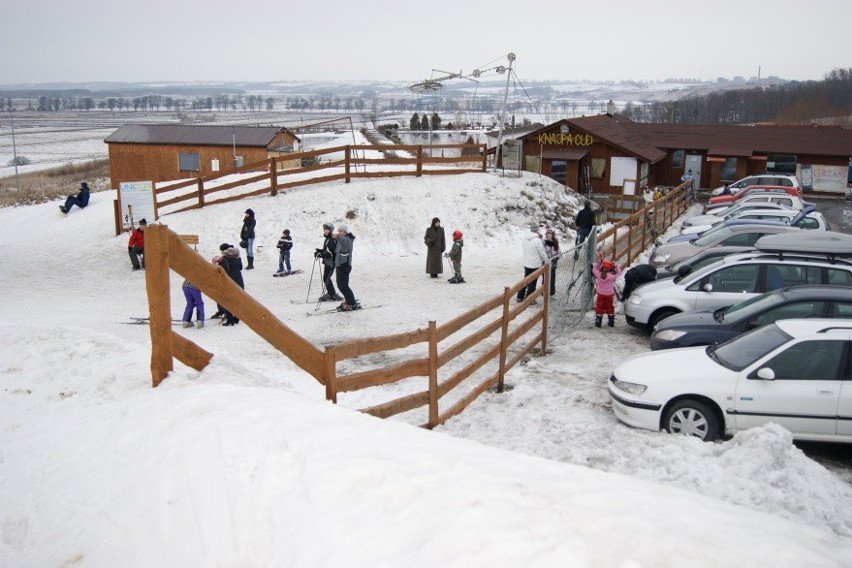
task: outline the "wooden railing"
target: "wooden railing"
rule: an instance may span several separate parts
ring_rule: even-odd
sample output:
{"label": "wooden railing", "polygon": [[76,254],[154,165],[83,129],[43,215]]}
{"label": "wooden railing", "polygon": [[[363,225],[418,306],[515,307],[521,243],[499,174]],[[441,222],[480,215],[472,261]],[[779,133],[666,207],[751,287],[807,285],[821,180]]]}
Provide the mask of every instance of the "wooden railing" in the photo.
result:
{"label": "wooden railing", "polygon": [[[266,194],[273,195],[291,188],[318,183],[342,180],[348,183],[354,178],[402,176],[444,175],[487,171],[486,145],[476,144],[445,144],[441,145],[376,145],[342,146],[284,155],[248,164],[228,172],[158,185],[154,191],[154,219],[165,213],[172,213]],[[365,158],[363,151],[408,152],[414,157]],[[450,157],[433,157],[432,151],[443,149],[461,150],[462,155]],[[317,159],[317,164],[292,168],[284,167],[288,162],[303,163]],[[344,154],[343,159],[321,160],[325,155]],[[239,194],[231,191],[229,195],[217,197],[216,193],[241,188]],[[394,166],[398,168],[381,170],[381,166]],[[317,175],[324,170],[334,170],[330,173]],[[398,169],[399,166],[410,166],[410,169]],[[466,149],[472,155],[464,155]]]}
{"label": "wooden railing", "polygon": [[690,182],[686,182],[671,190],[664,196],[617,223],[597,236],[598,249],[607,257],[625,266],[632,264],[636,257],[648,248],[666,228],[690,206],[687,188]]}
{"label": "wooden railing", "polygon": [[[283,323],[272,313],[233,282],[222,268],[207,262],[164,225],[151,224],[146,230],[146,288],[149,304],[152,350],[151,361],[152,383],[155,388],[172,371],[174,358],[197,370],[202,370],[214,356],[172,329],[169,275],[170,268],[194,283],[203,293],[227,308],[245,324],[326,387],[326,399],[336,403],[338,394],[387,385],[417,376],[428,377],[428,388],[363,410],[371,415],[387,417],[428,405],[428,416],[423,426],[433,428],[459,413],[486,390],[493,387],[502,393],[506,373],[538,345],[540,354],[546,354],[549,296],[550,262],[495,297],[440,326],[431,320],[427,328],[388,336],[351,340],[319,350]],[[380,368],[341,375],[337,374],[337,363],[361,356],[419,345],[425,345],[423,356],[400,361]],[[441,413],[440,401],[461,386],[489,363],[495,364],[496,370],[474,385],[448,408]],[[544,283],[514,307],[510,307],[511,299],[521,288],[543,276]],[[458,367],[443,382],[439,378],[439,371],[458,358]],[[441,342],[470,327],[468,335],[449,346],[442,347]],[[484,353],[474,357],[470,350],[489,340]],[[477,327],[480,320],[498,311],[499,315]],[[520,342],[540,324],[541,328],[530,340]],[[541,310],[530,308],[539,297],[544,302]]]}

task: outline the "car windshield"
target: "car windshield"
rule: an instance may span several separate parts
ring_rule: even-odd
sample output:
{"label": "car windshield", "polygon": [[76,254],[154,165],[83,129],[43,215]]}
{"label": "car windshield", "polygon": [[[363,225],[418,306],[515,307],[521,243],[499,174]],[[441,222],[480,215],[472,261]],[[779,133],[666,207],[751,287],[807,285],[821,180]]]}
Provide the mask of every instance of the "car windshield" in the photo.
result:
{"label": "car windshield", "polygon": [[725,367],[735,371],[740,371],[768,353],[790,340],[791,336],[785,333],[776,325],[772,324],[751,331],[730,340],[717,346],[708,346],[706,352],[709,357]]}
{"label": "car windshield", "polygon": [[784,302],[785,299],[780,290],[777,290],[758,296],[726,308],[722,309],[719,314],[718,321],[731,322],[741,321],[757,313],[764,311],[769,308]]}
{"label": "car windshield", "polygon": [[701,247],[711,245],[724,239],[734,233],[730,228],[723,225],[718,225],[704,233],[692,243],[695,245]]}

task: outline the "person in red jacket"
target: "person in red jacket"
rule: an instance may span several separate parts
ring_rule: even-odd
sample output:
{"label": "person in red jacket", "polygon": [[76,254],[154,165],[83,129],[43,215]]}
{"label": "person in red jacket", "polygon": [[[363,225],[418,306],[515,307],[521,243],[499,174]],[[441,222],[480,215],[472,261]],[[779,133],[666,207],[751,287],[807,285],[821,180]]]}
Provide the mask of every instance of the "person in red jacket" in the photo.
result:
{"label": "person in red jacket", "polygon": [[128,251],[132,265],[133,271],[137,270],[144,269],[144,229],[147,225],[147,222],[145,218],[141,219],[137,228],[132,230],[128,244]]}

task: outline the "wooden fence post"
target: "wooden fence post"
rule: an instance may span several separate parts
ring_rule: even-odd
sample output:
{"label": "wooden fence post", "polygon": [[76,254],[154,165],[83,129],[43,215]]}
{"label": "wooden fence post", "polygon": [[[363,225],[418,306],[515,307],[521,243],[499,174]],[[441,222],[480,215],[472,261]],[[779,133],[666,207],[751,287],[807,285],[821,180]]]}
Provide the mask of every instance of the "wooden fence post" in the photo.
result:
{"label": "wooden fence post", "polygon": [[548,262],[545,268],[543,286],[544,290],[543,297],[542,337],[540,350],[542,356],[546,355],[548,328],[549,302],[550,294],[550,284],[552,276],[552,263]]}
{"label": "wooden fence post", "polygon": [[157,387],[173,369],[172,338],[169,275],[169,251],[168,228],[164,225],[150,225],[145,229],[146,243],[144,258],[146,289],[149,302],[149,328],[152,346],[151,362],[152,386]]}
{"label": "wooden fence post", "polygon": [[277,176],[277,163],[276,158],[270,158],[270,176],[271,196],[277,196],[278,191]]}
{"label": "wooden fence post", "polygon": [[497,392],[501,394],[504,390],[504,381],[506,370],[506,361],[508,345],[508,332],[510,304],[511,296],[509,287],[504,287],[503,300],[503,312],[501,320],[501,333],[498,377]]}
{"label": "wooden fence post", "polygon": [[334,345],[326,348],[323,359],[324,365],[324,372],[326,391],[326,399],[337,405],[336,378],[336,366],[337,360]]}
{"label": "wooden fence post", "polygon": [[199,208],[203,208],[205,203],[204,194],[204,189],[203,180],[200,176],[197,180],[198,191],[197,189]]}
{"label": "wooden fence post", "polygon": [[431,429],[438,425],[439,414],[438,403],[438,381],[437,377],[438,371],[438,338],[436,321],[430,319],[428,330],[428,346],[429,390],[429,412],[428,427]]}
{"label": "wooden fence post", "polygon": [[345,172],[345,183],[350,183],[351,179],[351,146],[347,145],[345,149],[345,166],[344,164]]}
{"label": "wooden fence post", "polygon": [[416,176],[417,177],[422,177],[423,159],[423,146],[419,145],[417,148]]}
{"label": "wooden fence post", "polygon": [[481,148],[482,154],[482,165],[481,170],[483,173],[487,172],[487,154],[488,156],[487,148],[487,144],[483,144]]}

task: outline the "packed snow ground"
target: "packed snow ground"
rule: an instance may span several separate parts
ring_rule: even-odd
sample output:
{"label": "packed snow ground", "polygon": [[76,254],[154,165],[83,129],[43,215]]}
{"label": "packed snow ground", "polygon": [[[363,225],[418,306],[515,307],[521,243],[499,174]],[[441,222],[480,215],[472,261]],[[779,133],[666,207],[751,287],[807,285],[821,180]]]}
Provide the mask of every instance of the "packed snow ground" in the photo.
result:
{"label": "packed snow ground", "polygon": [[[510,373],[511,391],[487,394],[434,433],[414,428],[404,419],[378,420],[350,410],[370,404],[369,395],[343,395],[337,407],[324,401],[324,389],[244,326],[177,330],[216,355],[200,374],[179,364],[159,388],[150,389],[150,337],[146,326],[122,324],[148,313],[143,272],[131,272],[124,236],[113,235],[111,194],[93,194],[90,206],[62,217],[56,203],[0,210],[0,236],[8,249],[0,265],[3,295],[0,409],[0,566],[65,565],[113,566],[400,565],[515,566],[848,565],[852,556],[852,488],[842,479],[805,456],[779,427],[758,428],[717,444],[625,427],[613,417],[605,385],[609,372],[624,356],[647,350],[647,338],[618,321],[616,329],[593,329],[590,316],[578,329],[554,338],[551,356],[530,359]],[[199,253],[210,258],[222,242],[236,243],[245,207],[255,209],[258,219],[256,270],[244,272],[247,291],[318,347],[351,338],[414,330],[432,319],[442,323],[499,292],[522,277],[520,239],[527,225],[551,214],[538,212],[541,203],[580,203],[548,180],[527,174],[520,180],[489,173],[327,184],[163,217],[161,221],[177,232],[200,235]],[[352,288],[363,303],[383,306],[355,313],[308,316],[315,304],[291,303],[317,298],[320,280],[310,273],[323,222],[345,222],[356,236]],[[468,284],[454,286],[427,276],[422,236],[433,215],[466,234],[463,271]],[[306,273],[288,278],[271,278],[278,265],[274,244],[285,227],[294,235],[293,265]],[[183,312],[182,279],[173,273],[171,301],[175,318]],[[208,317],[216,305],[207,299]]]}

